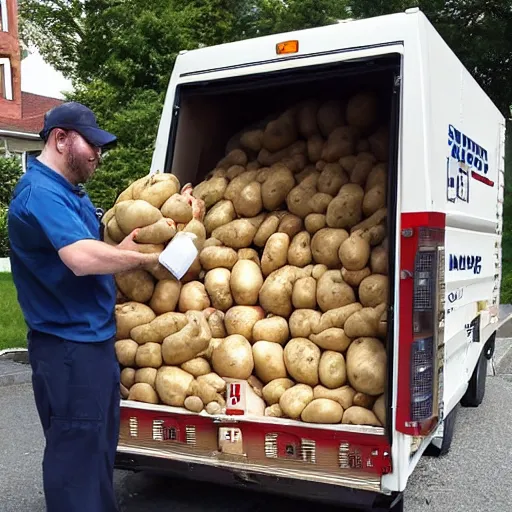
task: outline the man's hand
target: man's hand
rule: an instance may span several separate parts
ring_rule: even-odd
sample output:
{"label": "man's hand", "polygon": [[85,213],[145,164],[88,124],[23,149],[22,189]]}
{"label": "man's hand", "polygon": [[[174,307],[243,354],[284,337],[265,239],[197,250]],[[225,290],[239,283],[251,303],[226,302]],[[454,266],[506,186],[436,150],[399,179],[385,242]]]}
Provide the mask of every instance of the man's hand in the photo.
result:
{"label": "man's hand", "polygon": [[138,232],[139,232],[139,228],[133,230],[129,235],[124,238],[122,242],[119,243],[116,247],[121,250],[139,251],[139,246],[140,245],[135,242],[135,238]]}

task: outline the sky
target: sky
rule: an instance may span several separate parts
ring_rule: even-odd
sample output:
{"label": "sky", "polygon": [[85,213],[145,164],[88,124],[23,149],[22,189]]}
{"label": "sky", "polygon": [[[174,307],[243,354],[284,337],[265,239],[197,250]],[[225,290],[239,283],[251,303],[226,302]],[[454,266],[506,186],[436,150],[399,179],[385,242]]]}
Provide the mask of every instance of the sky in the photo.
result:
{"label": "sky", "polygon": [[31,49],[31,54],[21,61],[21,85],[22,91],[60,99],[64,99],[62,92],[67,92],[72,90],[71,82],[63,77],[63,75],[45,62],[39,53],[35,49]]}

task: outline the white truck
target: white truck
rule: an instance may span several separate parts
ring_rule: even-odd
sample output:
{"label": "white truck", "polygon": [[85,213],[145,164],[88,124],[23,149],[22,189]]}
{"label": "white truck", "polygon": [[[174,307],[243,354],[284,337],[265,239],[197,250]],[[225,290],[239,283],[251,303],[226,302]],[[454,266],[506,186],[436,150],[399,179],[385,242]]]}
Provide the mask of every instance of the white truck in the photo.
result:
{"label": "white truck", "polygon": [[387,419],[383,427],[352,425],[318,425],[270,417],[194,414],[180,408],[122,400],[120,435],[116,466],[125,469],[169,472],[198,479],[333,502],[340,505],[383,510],[403,510],[403,491],[421,456],[428,451],[437,456],[449,452],[458,405],[475,408],[483,401],[487,363],[493,353],[500,298],[505,119],[418,8],[401,13],[181,52],[176,60],[160,121],[151,172],[173,172],[184,183],[198,183],[222,155],[227,141],[236,130],[308,96],[327,97],[334,91],[351,90],[369,84],[378,91],[390,118],[388,184],[389,288],[386,403]]}

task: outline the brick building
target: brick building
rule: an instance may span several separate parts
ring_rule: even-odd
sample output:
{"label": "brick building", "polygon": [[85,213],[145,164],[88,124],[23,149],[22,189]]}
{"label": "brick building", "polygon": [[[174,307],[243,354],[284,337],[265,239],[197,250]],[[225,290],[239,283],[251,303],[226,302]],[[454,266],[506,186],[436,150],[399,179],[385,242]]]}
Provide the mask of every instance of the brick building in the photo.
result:
{"label": "brick building", "polygon": [[43,124],[43,117],[46,111],[63,102],[58,99],[22,92],[21,87],[21,63],[20,46],[18,30],[18,21],[17,0],[0,0],[0,154],[20,153],[27,150],[37,150],[43,146],[38,134]]}

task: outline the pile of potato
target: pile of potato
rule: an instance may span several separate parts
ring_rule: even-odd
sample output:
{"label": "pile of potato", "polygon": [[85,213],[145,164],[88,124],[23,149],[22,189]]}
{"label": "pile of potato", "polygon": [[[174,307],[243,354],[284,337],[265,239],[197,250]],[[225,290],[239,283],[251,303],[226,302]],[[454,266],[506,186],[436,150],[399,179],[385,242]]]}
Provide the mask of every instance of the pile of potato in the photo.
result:
{"label": "pile of potato", "polygon": [[140,228],[136,238],[142,252],[160,252],[179,230],[195,233],[199,256],[180,282],[160,265],[115,275],[118,289],[116,353],[122,368],[122,396],[133,400],[187,407],[190,411],[216,414],[225,410],[226,379],[244,379],[265,403],[265,415],[319,423],[338,423],[381,426],[385,421],[384,393],[387,369],[385,342],[388,287],[388,255],[386,233],[388,131],[378,120],[378,99],[372,92],[357,94],[344,101],[306,101],[285,111],[278,117],[234,136],[227,144],[226,155],[199,185],[182,187],[175,176],[161,173],[139,179],[124,191],[104,219],[106,241],[115,245],[136,228]]}

